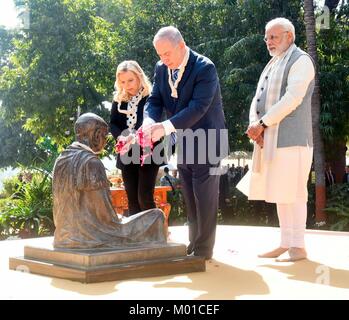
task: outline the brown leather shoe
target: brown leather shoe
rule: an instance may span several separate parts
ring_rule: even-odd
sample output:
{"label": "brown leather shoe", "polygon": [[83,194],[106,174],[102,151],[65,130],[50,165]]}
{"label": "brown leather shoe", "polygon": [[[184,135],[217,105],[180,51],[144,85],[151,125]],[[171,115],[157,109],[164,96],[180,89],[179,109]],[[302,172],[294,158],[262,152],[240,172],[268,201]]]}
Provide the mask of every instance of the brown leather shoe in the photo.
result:
{"label": "brown leather shoe", "polygon": [[271,251],[261,254],[258,255],[258,257],[263,258],[276,258],[278,257],[285,252],[289,250],[288,248],[279,247]]}

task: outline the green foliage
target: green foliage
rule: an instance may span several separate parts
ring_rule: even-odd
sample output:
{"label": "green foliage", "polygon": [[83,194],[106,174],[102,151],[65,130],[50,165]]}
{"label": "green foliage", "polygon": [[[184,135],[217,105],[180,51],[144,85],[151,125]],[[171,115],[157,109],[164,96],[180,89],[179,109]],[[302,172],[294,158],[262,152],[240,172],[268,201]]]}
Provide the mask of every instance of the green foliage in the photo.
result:
{"label": "green foliage", "polygon": [[5,108],[5,117],[13,121],[24,120],[26,128],[39,137],[43,132],[51,137],[56,142],[62,145],[68,144],[73,134],[70,118],[75,117],[79,105],[82,112],[90,111],[106,116],[100,104],[112,87],[114,70],[116,34],[112,27],[112,24],[97,16],[95,1],[89,0],[33,0],[29,2],[30,18],[30,28],[23,38],[14,38],[14,51],[9,57],[9,63],[1,69],[0,82],[0,97]]}
{"label": "green foliage", "polygon": [[[228,212],[223,216],[220,208],[218,217],[219,223],[227,224],[240,225],[274,226],[278,226],[276,208],[274,204],[266,203],[263,201],[248,201],[247,197],[244,195],[234,187],[231,192],[230,203],[226,211]],[[184,198],[180,189],[178,189],[173,192],[168,192],[167,200],[171,205],[171,209],[169,219],[169,225],[183,225],[187,220]]]}
{"label": "green foliage", "polygon": [[13,41],[14,35],[14,33],[5,29],[2,27],[0,27],[0,68],[4,66],[9,63],[9,57],[14,47]]}
{"label": "green foliage", "polygon": [[5,179],[4,178],[3,185],[3,189],[1,193],[0,198],[10,198],[17,190],[20,184],[20,180],[19,180],[18,176],[13,176],[13,177]]}
{"label": "green foliage", "polygon": [[[6,141],[0,147],[0,167],[21,163],[25,165],[32,163],[39,164],[33,160],[39,158],[45,160],[45,154],[35,146],[37,139],[48,135],[60,150],[73,141],[73,127],[78,112],[95,112],[108,121],[109,115],[102,105],[102,101],[111,99],[116,67],[123,59],[136,59],[150,77],[153,73],[154,66],[158,58],[152,44],[153,36],[160,27],[173,24],[180,29],[188,45],[193,49],[207,56],[215,63],[220,79],[231,150],[251,150],[252,146],[244,133],[248,123],[248,112],[260,73],[270,57],[262,40],[266,21],[279,16],[287,17],[294,23],[296,32],[296,44],[305,49],[305,32],[302,1],[259,0],[156,0],[30,0],[29,5],[30,15],[30,29],[22,32],[17,32],[0,29],[0,98],[2,105],[0,116],[0,135]],[[349,95],[348,60],[348,2],[344,1],[332,14],[330,30],[321,30],[317,35],[320,70],[320,81],[322,96],[321,126],[328,145],[335,139],[345,141],[349,133],[348,99]]]}
{"label": "green foliage", "polygon": [[0,168],[11,166],[15,167],[19,165],[26,166],[33,165],[38,165],[47,160],[47,155],[44,149],[37,145],[35,136],[30,132],[22,128],[23,121],[15,122],[11,124],[7,124],[0,116],[0,135],[1,139],[0,150]]}
{"label": "green foliage", "polygon": [[318,35],[318,41],[317,46],[319,57],[320,72],[321,108],[320,122],[327,149],[329,152],[334,141],[345,141],[349,136],[349,59],[349,3],[341,5],[338,10],[331,15],[330,28],[321,30]]}
{"label": "green foliage", "polygon": [[19,182],[15,192],[6,202],[3,206],[0,215],[0,232],[2,237],[5,237],[13,235],[19,235],[23,237],[51,234],[54,228],[52,213],[52,203],[51,178],[49,173],[43,173],[41,170],[34,173],[30,182]]}
{"label": "green foliage", "polygon": [[324,209],[331,214],[329,217],[329,222],[331,230],[342,231],[349,231],[349,184],[336,184],[329,189],[328,194],[327,207]]}
{"label": "green foliage", "polygon": [[243,225],[272,226],[278,226],[278,222],[277,217],[275,204],[267,203],[263,201],[249,201],[246,196],[234,187],[231,192],[230,203],[229,212],[230,210],[230,216],[226,216],[223,222],[224,224]]}
{"label": "green foliage", "polygon": [[[49,137],[43,135],[38,139],[30,132],[22,128],[23,121],[19,121],[11,124],[6,124],[0,116],[0,135],[2,142],[0,145],[0,168],[5,168],[9,166],[16,167],[21,167],[40,166],[47,162],[50,158],[54,161],[56,156],[58,155],[58,148]],[[51,156],[55,155],[55,157]]]}
{"label": "green foliage", "polygon": [[172,192],[173,191],[169,191],[167,194],[167,199],[171,206],[171,209],[169,217],[169,224],[170,226],[174,225],[183,224],[187,221],[187,217],[185,209],[185,205],[183,195],[180,189],[176,189]]}
{"label": "green foliage", "polygon": [[[224,44],[217,53],[221,56],[218,59],[220,62],[218,70],[222,80],[222,93],[227,123],[229,130],[229,138],[231,150],[251,150],[252,146],[244,133],[248,125],[249,117],[248,115],[250,104],[254,95],[259,76],[267,62],[270,58],[264,44],[263,39],[265,23],[275,17],[282,16],[289,18],[295,25],[298,43],[302,43],[304,37],[300,36],[305,27],[301,24],[300,13],[301,5],[299,1],[240,1],[235,5],[226,6],[229,13],[225,19],[224,24],[227,25],[220,39],[224,40]],[[217,36],[212,35],[212,39],[217,39]]]}

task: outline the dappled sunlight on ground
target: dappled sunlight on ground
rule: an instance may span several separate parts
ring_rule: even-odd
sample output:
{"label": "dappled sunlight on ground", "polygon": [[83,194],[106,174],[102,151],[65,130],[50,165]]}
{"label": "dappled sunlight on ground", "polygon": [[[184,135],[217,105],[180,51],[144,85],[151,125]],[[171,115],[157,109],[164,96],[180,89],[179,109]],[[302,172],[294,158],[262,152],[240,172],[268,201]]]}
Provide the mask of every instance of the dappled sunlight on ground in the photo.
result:
{"label": "dappled sunlight on ground", "polygon": [[[112,299],[116,300],[131,299],[170,300],[222,299],[349,299],[349,233],[344,233],[309,230],[306,235],[307,248],[309,259],[293,263],[279,263],[272,259],[258,259],[257,254],[276,246],[279,241],[279,228],[234,226],[218,226],[216,244],[213,259],[206,262],[206,272],[202,272],[185,274],[88,284],[84,284],[67,280],[39,276],[24,272],[17,272],[8,270],[8,256],[22,256],[24,244],[37,245],[43,242],[52,241],[52,238],[42,238],[22,240],[0,241],[0,299]],[[188,244],[187,227],[170,227],[170,241]]]}

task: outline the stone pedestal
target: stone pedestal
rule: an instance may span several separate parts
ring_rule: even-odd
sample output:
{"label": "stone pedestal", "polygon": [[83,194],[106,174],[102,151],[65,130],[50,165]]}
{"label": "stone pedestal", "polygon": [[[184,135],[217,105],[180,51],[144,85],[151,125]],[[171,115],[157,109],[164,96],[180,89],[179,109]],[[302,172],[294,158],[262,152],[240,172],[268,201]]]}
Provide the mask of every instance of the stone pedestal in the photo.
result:
{"label": "stone pedestal", "polygon": [[105,249],[74,250],[62,249],[54,249],[51,244],[44,244],[40,247],[24,246],[24,257],[11,257],[9,260],[9,268],[13,270],[19,270],[36,274],[66,279],[88,283],[138,278],[205,271],[205,259],[200,257],[190,256],[186,256],[186,246],[182,244],[171,243],[163,245],[155,245],[144,247],[136,247]]}

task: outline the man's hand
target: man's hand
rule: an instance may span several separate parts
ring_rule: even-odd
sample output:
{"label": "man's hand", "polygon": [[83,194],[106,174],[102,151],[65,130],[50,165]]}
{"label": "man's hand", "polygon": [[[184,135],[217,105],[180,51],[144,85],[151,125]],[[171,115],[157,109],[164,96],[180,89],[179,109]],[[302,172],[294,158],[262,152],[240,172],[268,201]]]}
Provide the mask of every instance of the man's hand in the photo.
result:
{"label": "man's hand", "polygon": [[248,128],[246,132],[249,138],[255,141],[256,141],[258,137],[262,134],[264,130],[263,126],[261,126],[257,121],[253,123],[248,127]]}
{"label": "man's hand", "polygon": [[122,148],[119,150],[117,151],[122,155],[123,155],[129,151],[130,147],[134,142],[135,144],[135,137],[133,134],[129,134],[131,135],[125,136],[120,135],[117,140],[117,146],[118,144],[122,145]]}
{"label": "man's hand", "polygon": [[160,123],[156,123],[151,126],[151,136],[152,142],[155,142],[159,140],[165,135],[165,131],[164,126]]}
{"label": "man's hand", "polygon": [[137,131],[142,130],[143,134],[143,139],[144,137],[145,141],[151,141],[151,135],[152,131],[151,130],[152,124],[150,123],[144,124],[143,122],[143,125],[138,129],[139,130]]}
{"label": "man's hand", "polygon": [[134,143],[135,136],[132,134],[127,135],[129,136],[124,136],[120,135],[118,138],[119,141],[123,141],[126,144],[130,144]]}
{"label": "man's hand", "polygon": [[255,140],[256,142],[260,147],[261,148],[263,148],[264,144],[264,133],[263,133]]}

